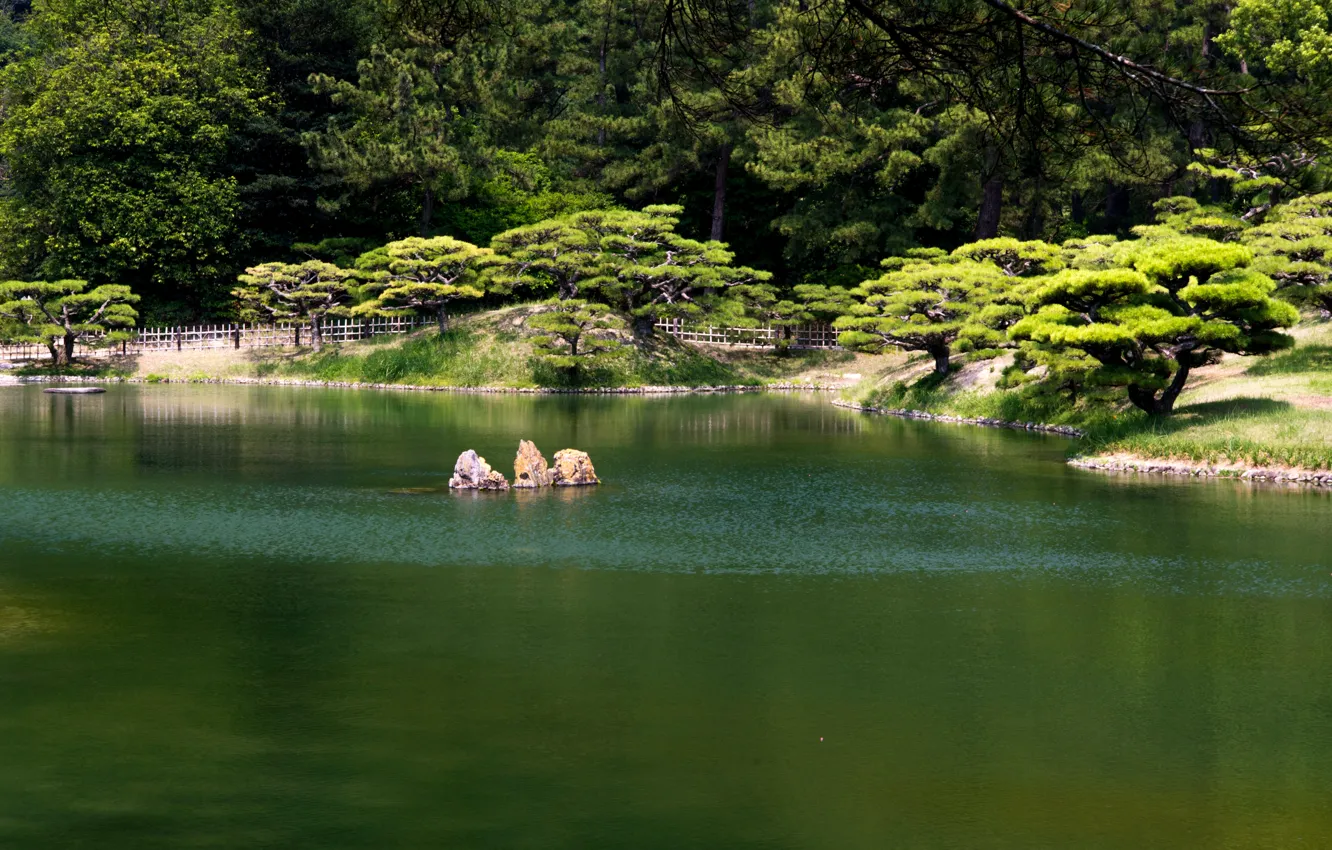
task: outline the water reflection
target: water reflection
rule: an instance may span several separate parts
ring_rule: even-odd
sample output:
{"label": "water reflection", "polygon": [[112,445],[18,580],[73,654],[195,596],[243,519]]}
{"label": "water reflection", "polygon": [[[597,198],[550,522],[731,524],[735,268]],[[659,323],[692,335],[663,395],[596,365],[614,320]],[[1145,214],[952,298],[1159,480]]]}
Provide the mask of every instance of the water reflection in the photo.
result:
{"label": "water reflection", "polygon": [[[1324,778],[1332,773],[1332,639],[1325,495],[1257,490],[1231,482],[1122,482],[1065,468],[1059,439],[866,417],[795,398],[543,399],[152,387],[114,389],[99,407],[60,407],[24,390],[0,397],[0,847],[489,847],[1319,847],[1332,832]],[[463,447],[508,461],[520,437],[590,451],[605,486],[451,494],[444,482]]]}

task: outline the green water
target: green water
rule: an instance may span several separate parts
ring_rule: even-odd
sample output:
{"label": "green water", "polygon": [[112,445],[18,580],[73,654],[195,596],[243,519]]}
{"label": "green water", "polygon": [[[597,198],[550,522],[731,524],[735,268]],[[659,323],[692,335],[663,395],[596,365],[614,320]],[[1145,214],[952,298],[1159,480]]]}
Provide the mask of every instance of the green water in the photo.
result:
{"label": "green water", "polygon": [[[117,387],[100,397],[57,397],[29,388],[0,389],[0,848],[1284,848],[1332,846],[1332,498],[1329,494],[1104,477],[1065,468],[1059,438],[859,416],[804,397],[517,398],[211,387]],[[474,447],[508,473],[519,437],[591,451],[605,487],[497,495],[440,492],[458,452]]]}

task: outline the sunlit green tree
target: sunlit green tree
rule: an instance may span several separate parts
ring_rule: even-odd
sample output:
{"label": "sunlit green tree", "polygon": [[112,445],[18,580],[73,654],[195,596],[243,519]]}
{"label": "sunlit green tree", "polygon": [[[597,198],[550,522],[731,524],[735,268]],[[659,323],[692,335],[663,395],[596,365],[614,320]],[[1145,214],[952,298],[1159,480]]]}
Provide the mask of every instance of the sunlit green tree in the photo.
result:
{"label": "sunlit green tree", "polygon": [[447,330],[449,309],[456,302],[482,298],[485,294],[482,272],[493,259],[493,251],[446,236],[429,238],[414,237],[394,242],[363,255],[357,262],[357,275],[367,282],[364,291],[376,297],[357,306],[355,310],[358,314],[389,314],[407,312],[420,312],[434,317],[441,335]]}
{"label": "sunlit green tree", "polygon": [[248,317],[264,318],[270,321],[301,320],[308,322],[311,332],[311,344],[316,351],[323,347],[323,321],[328,317],[349,314],[352,272],[325,262],[313,260],[298,264],[274,262],[248,268],[239,278],[241,285],[232,291],[239,302],[241,315]]}
{"label": "sunlit green tree", "polygon": [[131,305],[141,300],[126,285],[106,284],[89,290],[87,282],[78,279],[49,282],[33,282],[11,281],[0,284],[0,317],[13,321],[19,329],[18,339],[46,345],[56,366],[72,364],[76,342],[90,335],[107,342],[123,337],[124,331],[134,326],[138,313]]}
{"label": "sunlit green tree", "polygon": [[1013,338],[1033,342],[1075,362],[1087,356],[1097,363],[1089,378],[1099,384],[1125,386],[1131,403],[1152,415],[1170,415],[1194,368],[1216,361],[1224,353],[1261,354],[1289,346],[1291,339],[1279,331],[1299,320],[1295,308],[1272,297],[1276,287],[1272,279],[1250,267],[1252,253],[1242,246],[1195,237],[1180,237],[1144,244],[1128,256],[1127,267],[1101,270],[1068,269],[1041,280],[1033,295],[1034,313],[1013,325]]}

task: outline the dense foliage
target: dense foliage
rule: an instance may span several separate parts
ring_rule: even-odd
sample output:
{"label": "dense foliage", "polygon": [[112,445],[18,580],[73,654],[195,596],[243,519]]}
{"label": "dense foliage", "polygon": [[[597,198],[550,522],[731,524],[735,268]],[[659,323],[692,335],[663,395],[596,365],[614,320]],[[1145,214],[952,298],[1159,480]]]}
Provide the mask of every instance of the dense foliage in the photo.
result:
{"label": "dense foliage", "polygon": [[[1327,4],[1242,0],[1234,4],[1073,2],[976,0],[924,5],[903,0],[681,0],[674,2],[563,0],[143,0],[114,4],[75,0],[6,4],[0,51],[0,277],[127,285],[142,296],[148,321],[233,317],[233,283],[242,270],[272,262],[345,261],[368,248],[407,239],[448,237],[510,257],[509,276],[539,273],[554,293],[611,305],[641,322],[703,308],[737,286],[773,286],[745,294],[783,322],[818,300],[796,286],[855,286],[844,271],[920,248],[954,249],[975,239],[1055,243],[1096,234],[1124,235],[1153,219],[1159,198],[1188,197],[1194,234],[1251,240],[1256,253],[1286,256],[1289,268],[1258,267],[1315,304],[1321,288],[1299,266],[1321,237],[1279,211],[1282,203],[1325,188]],[[621,233],[620,264],[612,277],[584,262],[604,256],[599,220]],[[633,259],[638,229],[650,245],[645,256],[690,256],[662,274]],[[574,256],[542,254],[557,234]],[[1299,241],[1300,248],[1269,252],[1261,240]],[[669,218],[672,245],[648,232]],[[384,309],[433,309],[410,298]],[[756,269],[729,278],[717,268]]]}

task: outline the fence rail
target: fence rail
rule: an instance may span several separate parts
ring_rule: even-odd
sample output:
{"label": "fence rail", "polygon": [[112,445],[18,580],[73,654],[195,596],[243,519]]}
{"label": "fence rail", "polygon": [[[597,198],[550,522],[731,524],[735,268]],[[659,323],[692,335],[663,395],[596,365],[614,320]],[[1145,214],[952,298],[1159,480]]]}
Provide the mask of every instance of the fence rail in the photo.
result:
{"label": "fence rail", "polygon": [[[273,325],[241,324],[215,324],[169,327],[148,327],[137,329],[131,339],[107,345],[96,339],[86,345],[82,340],[75,346],[75,356],[83,358],[168,351],[190,351],[216,349],[248,349],[308,345],[311,341],[309,325],[291,323]],[[366,319],[339,319],[325,320],[320,328],[325,342],[343,342],[367,339],[375,336],[408,333],[425,323],[422,319],[408,316]],[[16,360],[37,359],[50,356],[45,346],[30,344],[13,345],[0,345],[0,359]]]}
{"label": "fence rail", "polygon": [[837,341],[838,332],[827,324],[811,324],[795,326],[744,328],[701,326],[687,326],[679,319],[657,322],[656,328],[683,341],[708,344],[718,344],[736,347],[771,348],[783,340],[787,341],[789,347],[796,349],[839,349]]}
{"label": "fence rail", "polygon": [[[86,345],[82,340],[75,346],[75,356],[84,358],[134,354],[150,352],[296,347],[310,344],[310,328],[304,324],[282,323],[275,325],[225,324],[140,328],[129,341],[107,345],[95,339]],[[680,319],[657,322],[656,329],[687,342],[757,348],[772,348],[784,339],[794,349],[837,349],[837,332],[829,325],[813,324],[788,327],[735,328],[685,325]],[[359,320],[351,319],[326,320],[322,327],[323,341],[333,343],[361,340],[380,335],[406,334],[427,323],[425,319],[408,316]],[[47,358],[50,354],[45,346],[33,344],[0,345],[0,360],[30,360]]]}

